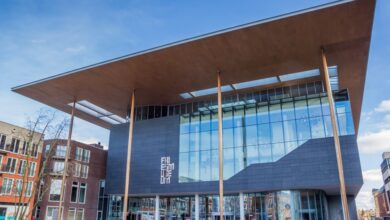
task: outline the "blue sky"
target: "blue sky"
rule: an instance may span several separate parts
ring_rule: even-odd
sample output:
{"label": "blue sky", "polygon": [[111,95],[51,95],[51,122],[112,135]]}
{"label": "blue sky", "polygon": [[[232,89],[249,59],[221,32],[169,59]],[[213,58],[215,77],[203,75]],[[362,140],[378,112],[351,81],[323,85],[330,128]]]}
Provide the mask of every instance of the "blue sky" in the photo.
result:
{"label": "blue sky", "polygon": [[[163,44],[237,25],[282,14],[329,2],[325,0],[276,0],[272,1],[258,0],[226,1],[219,0],[213,1],[128,1],[110,0],[106,1],[46,0],[39,1],[25,0],[2,0],[0,9],[0,120],[23,126],[27,117],[38,111],[43,105],[10,91],[11,87],[87,65]],[[369,60],[360,128],[358,140],[365,183],[357,199],[358,208],[372,208],[371,187],[381,187],[382,180],[379,168],[382,151],[390,151],[390,78],[388,74],[390,67],[390,29],[388,25],[390,18],[390,1],[378,0],[376,10]],[[99,141],[108,144],[108,131],[81,120],[75,120],[74,139],[90,143]]]}

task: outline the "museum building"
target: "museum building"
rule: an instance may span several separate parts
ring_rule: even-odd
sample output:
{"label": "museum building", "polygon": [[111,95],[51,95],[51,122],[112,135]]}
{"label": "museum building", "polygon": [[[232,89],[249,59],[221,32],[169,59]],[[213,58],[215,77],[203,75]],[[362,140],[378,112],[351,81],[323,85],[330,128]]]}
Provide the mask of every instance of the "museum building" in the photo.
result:
{"label": "museum building", "polygon": [[13,88],[13,91],[110,130],[105,189],[108,199],[107,219],[221,219],[319,219],[342,219],[343,215],[357,220],[355,198],[363,183],[357,141],[375,5],[373,0],[339,1],[222,30],[128,55],[64,73]]}

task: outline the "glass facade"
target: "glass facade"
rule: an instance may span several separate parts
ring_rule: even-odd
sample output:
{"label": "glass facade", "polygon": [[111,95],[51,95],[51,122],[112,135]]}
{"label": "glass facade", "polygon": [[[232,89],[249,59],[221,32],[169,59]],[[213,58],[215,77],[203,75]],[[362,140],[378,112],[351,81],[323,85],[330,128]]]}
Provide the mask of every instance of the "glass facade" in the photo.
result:
{"label": "glass facade", "polygon": [[[326,195],[321,191],[311,191],[295,190],[293,191],[287,191],[265,192],[243,194],[243,205],[245,220],[250,220],[254,219],[259,220],[328,220]],[[159,201],[159,212],[161,220],[180,220],[195,219],[195,196],[183,196],[179,197],[162,197]],[[155,198],[129,198],[129,214],[127,219],[135,220],[142,219],[155,219]],[[220,219],[219,200],[219,195],[199,195],[199,219],[204,220],[215,220]],[[233,220],[240,220],[240,199],[238,194],[224,195],[224,219]],[[122,203],[123,197],[117,196],[110,196],[110,203],[108,213],[108,219],[122,219]]]}
{"label": "glass facade", "polygon": [[327,212],[326,198],[323,192],[317,191],[279,191],[277,192],[244,194],[245,219],[270,220],[278,219],[287,220],[323,220],[328,219]]}
{"label": "glass facade", "polygon": [[[329,137],[333,135],[328,99],[324,93],[277,99],[265,102],[242,102],[224,103],[223,112],[223,144],[224,180],[231,177],[252,164],[274,162],[306,142],[310,139]],[[180,115],[180,145],[179,168],[179,182],[187,182],[210,181],[218,180],[218,117],[216,109],[212,110],[201,111]],[[354,134],[354,128],[349,100],[347,95],[335,97],[338,126],[340,135],[349,135]]]}

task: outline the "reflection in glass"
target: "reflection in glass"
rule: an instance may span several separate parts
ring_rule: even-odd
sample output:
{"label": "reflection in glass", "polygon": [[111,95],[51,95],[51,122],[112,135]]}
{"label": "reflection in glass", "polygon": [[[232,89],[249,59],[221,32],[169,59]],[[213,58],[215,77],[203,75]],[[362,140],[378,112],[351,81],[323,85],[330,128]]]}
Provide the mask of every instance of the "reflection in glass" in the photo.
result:
{"label": "reflection in glass", "polygon": [[[333,136],[333,131],[329,113],[329,106],[326,95],[316,94],[308,98],[306,96],[290,98],[279,100],[274,99],[270,102],[252,103],[247,104],[243,102],[238,106],[234,106],[233,99],[225,99],[224,104],[231,107],[223,107],[223,136],[224,160],[224,179],[228,179],[251,164],[275,162],[311,139],[329,137]],[[218,180],[218,119],[217,111],[206,110],[198,113],[183,114],[180,118],[179,182],[205,181]],[[338,127],[340,135],[353,135],[355,130],[349,101],[338,98],[336,103]]]}

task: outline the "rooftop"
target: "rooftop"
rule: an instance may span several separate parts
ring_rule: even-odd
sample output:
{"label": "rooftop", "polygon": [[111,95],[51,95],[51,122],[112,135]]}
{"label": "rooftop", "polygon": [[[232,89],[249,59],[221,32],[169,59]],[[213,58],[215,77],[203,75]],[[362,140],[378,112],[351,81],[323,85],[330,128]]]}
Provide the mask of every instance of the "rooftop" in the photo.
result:
{"label": "rooftop", "polygon": [[[77,104],[85,111],[76,111],[75,116],[105,128],[111,128],[111,121],[124,122],[129,106],[132,91],[136,88],[136,105],[168,105],[202,99],[204,95],[213,95],[212,91],[216,86],[216,72],[221,71],[223,85],[226,93],[234,93],[237,89],[248,90],[261,87],[279,85],[289,85],[309,79],[318,80],[321,76],[310,71],[321,67],[320,48],[325,48],[329,66],[338,66],[339,88],[348,88],[350,96],[356,132],[358,130],[363,93],[375,5],[375,0],[347,1],[336,2],[238,26],[120,57],[12,88],[13,91],[70,114],[72,100],[83,101]],[[298,77],[291,73],[306,73]]]}

